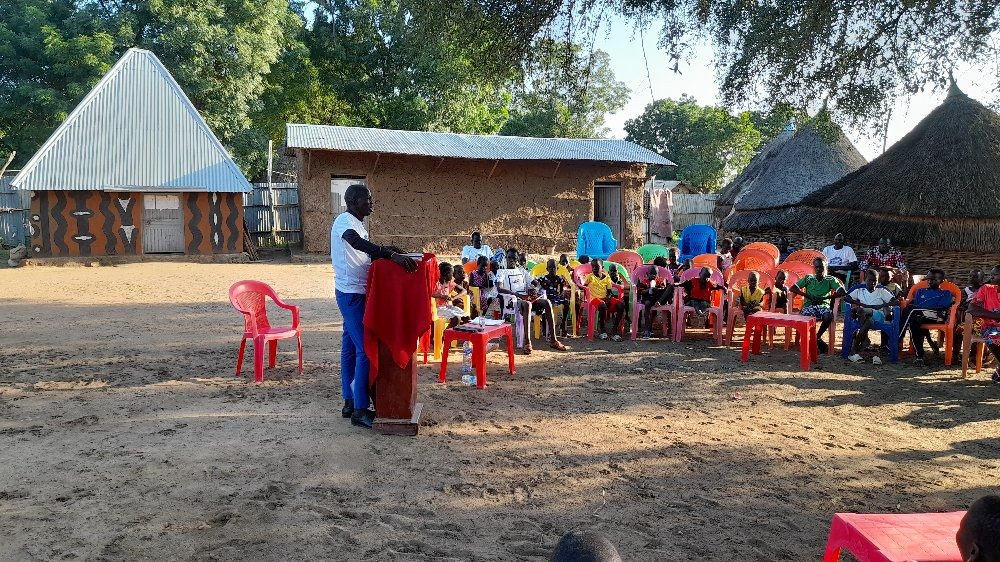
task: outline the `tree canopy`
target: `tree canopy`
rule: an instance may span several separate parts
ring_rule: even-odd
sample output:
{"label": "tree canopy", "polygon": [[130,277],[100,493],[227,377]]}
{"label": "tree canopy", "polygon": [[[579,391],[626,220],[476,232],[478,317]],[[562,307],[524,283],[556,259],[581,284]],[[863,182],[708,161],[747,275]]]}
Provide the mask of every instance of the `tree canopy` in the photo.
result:
{"label": "tree canopy", "polygon": [[682,96],[680,100],[664,99],[649,104],[642,115],[626,122],[624,126],[628,139],[657,152],[676,163],[676,167],[665,168],[658,173],[657,178],[684,181],[702,189],[713,191],[719,189],[750,161],[761,142],[761,133],[755,128],[750,112],[732,115],[722,108],[710,106],[700,106],[691,96]]}

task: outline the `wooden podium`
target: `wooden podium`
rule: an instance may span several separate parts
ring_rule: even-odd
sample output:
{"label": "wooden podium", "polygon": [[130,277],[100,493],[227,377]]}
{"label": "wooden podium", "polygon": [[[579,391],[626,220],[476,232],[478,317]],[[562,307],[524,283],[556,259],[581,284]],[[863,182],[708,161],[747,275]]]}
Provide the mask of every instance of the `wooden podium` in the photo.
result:
{"label": "wooden podium", "polygon": [[417,377],[416,352],[412,355],[406,367],[401,369],[393,359],[389,349],[380,340],[378,351],[378,376],[376,380],[375,406],[376,412],[373,428],[379,434],[414,436],[418,433],[422,404],[416,402]]}

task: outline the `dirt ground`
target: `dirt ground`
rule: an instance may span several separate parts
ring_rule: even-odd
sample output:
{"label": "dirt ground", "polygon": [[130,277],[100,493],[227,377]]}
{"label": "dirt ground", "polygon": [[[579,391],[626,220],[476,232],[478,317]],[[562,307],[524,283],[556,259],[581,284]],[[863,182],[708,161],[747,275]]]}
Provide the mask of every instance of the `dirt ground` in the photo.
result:
{"label": "dirt ground", "polygon": [[[147,263],[110,267],[0,269],[0,534],[0,560],[545,560],[561,534],[573,528],[595,528],[608,535],[628,561],[747,560],[820,560],[833,512],[911,512],[960,510],[984,493],[997,493],[1000,454],[1000,390],[984,373],[965,380],[936,360],[929,367],[857,365],[824,355],[819,369],[800,374],[795,353],[779,349],[741,364],[736,350],[715,347],[702,332],[682,343],[569,341],[571,352],[519,355],[517,376],[505,374],[502,353],[490,354],[490,386],[482,391],[461,385],[457,363],[447,384],[437,384],[437,364],[420,367],[419,399],[426,406],[417,438],[380,436],[354,427],[340,416],[339,355],[341,324],[332,295],[332,272],[327,264],[203,264]],[[296,376],[293,343],[281,342],[277,366],[260,386],[250,382],[251,358],[241,379],[232,376],[242,323],[226,299],[231,282],[247,278],[263,279],[303,310],[305,374]]]}

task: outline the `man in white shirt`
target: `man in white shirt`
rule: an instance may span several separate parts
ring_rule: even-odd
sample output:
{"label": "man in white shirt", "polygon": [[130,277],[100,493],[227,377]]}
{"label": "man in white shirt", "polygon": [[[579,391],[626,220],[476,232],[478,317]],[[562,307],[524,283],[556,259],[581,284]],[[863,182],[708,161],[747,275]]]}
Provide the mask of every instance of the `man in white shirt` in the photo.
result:
{"label": "man in white shirt", "polygon": [[519,308],[525,342],[522,349],[525,354],[530,354],[532,350],[530,332],[531,312],[542,315],[542,320],[550,337],[550,347],[556,350],[563,351],[567,349],[558,339],[555,330],[554,315],[551,303],[548,299],[539,296],[538,283],[530,273],[524,268],[514,264],[519,264],[519,252],[514,248],[509,248],[506,253],[506,262],[509,268],[501,269],[497,272],[498,292],[502,295],[507,295],[503,301]]}
{"label": "man in white shirt", "polygon": [[854,339],[852,348],[853,354],[848,358],[853,362],[859,362],[863,359],[859,352],[869,345],[868,333],[874,322],[887,322],[888,312],[893,307],[898,305],[898,301],[892,293],[883,286],[877,286],[877,275],[874,270],[867,270],[865,274],[865,286],[854,290],[843,299],[852,305],[851,314],[860,324],[857,334]]}
{"label": "man in white shirt", "polygon": [[479,256],[485,256],[488,260],[493,258],[493,250],[487,245],[482,244],[482,237],[479,231],[471,233],[472,244],[464,246],[461,255],[461,260],[463,265],[470,261],[475,262]]}
{"label": "man in white shirt", "polygon": [[851,247],[845,245],[845,236],[841,233],[837,233],[834,238],[834,243],[824,248],[822,252],[827,258],[829,273],[838,278],[847,285],[852,271],[856,270],[858,266],[858,259],[854,251]]}
{"label": "man in white shirt", "polygon": [[405,255],[402,250],[389,246],[378,246],[368,241],[368,232],[362,220],[372,213],[372,199],[370,191],[364,185],[356,184],[348,187],[345,193],[347,211],[336,217],[331,228],[331,259],[335,275],[335,297],[343,319],[343,332],[341,358],[341,377],[344,402],[342,417],[350,417],[353,425],[371,428],[374,421],[374,412],[369,409],[369,398],[368,385],[370,364],[364,350],[364,331],[363,322],[366,298],[368,270],[373,259],[389,259],[411,272],[416,270],[416,262]]}

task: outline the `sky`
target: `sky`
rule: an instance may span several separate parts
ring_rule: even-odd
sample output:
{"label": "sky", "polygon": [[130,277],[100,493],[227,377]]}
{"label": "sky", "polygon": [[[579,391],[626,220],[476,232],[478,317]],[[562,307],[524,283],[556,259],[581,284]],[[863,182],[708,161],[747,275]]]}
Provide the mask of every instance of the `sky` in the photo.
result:
{"label": "sky", "polygon": [[[708,44],[698,47],[690,61],[681,64],[679,75],[669,69],[666,53],[656,47],[660,31],[659,24],[650,25],[640,34],[632,25],[621,18],[611,18],[603,25],[594,46],[608,53],[616,77],[631,89],[631,100],[624,108],[608,116],[606,123],[612,138],[626,137],[623,127],[627,120],[639,116],[653,99],[677,98],[684,94],[692,95],[702,106],[719,104],[719,94],[715,79],[712,50]],[[907,133],[924,117],[944,100],[945,91],[921,93],[909,99],[898,100],[892,112],[886,138],[888,147]],[[954,72],[957,84],[965,93],[987,105],[996,98],[991,91],[994,74],[970,67],[959,67]],[[883,152],[883,135],[873,138],[846,127],[845,134],[869,161]],[[744,110],[762,108],[749,106],[733,109]]]}

